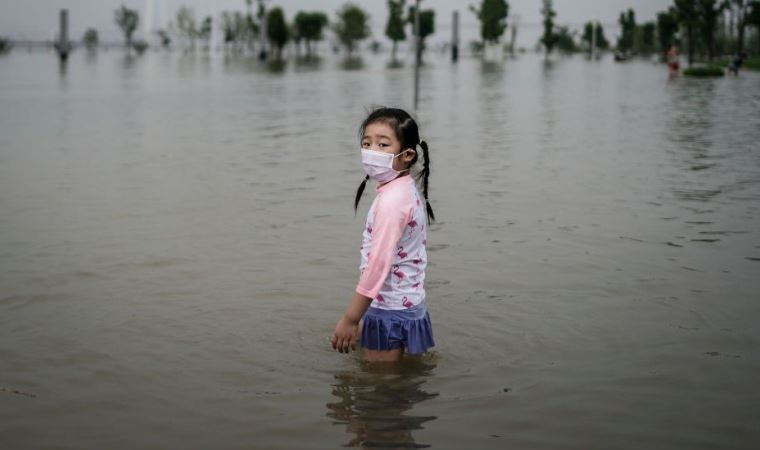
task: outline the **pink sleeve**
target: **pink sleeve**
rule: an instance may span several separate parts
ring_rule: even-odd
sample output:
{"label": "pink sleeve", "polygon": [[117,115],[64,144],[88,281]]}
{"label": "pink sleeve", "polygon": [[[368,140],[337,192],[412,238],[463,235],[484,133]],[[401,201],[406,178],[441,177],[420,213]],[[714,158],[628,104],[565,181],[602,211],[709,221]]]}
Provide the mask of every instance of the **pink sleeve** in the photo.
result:
{"label": "pink sleeve", "polygon": [[385,280],[390,272],[393,258],[398,243],[413,211],[411,198],[403,191],[393,191],[379,200],[375,207],[371,243],[367,265],[359,280],[356,290],[357,293],[373,299],[377,296],[381,289]]}

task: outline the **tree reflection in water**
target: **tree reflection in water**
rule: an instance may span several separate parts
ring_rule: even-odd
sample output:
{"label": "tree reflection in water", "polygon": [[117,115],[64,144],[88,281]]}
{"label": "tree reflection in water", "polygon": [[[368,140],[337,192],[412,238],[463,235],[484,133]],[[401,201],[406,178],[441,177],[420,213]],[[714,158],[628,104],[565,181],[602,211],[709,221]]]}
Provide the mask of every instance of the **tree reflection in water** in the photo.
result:
{"label": "tree reflection in water", "polygon": [[339,401],[327,403],[327,416],[333,418],[333,425],[346,425],[347,433],[355,435],[343,446],[369,448],[424,448],[430,446],[415,442],[412,432],[423,428],[423,423],[436,419],[436,416],[417,416],[408,414],[415,404],[439,395],[422,390],[423,386],[435,368],[434,356],[426,354],[423,358],[407,357],[397,364],[371,364],[363,362],[357,370],[340,372],[335,375],[335,382],[332,386],[332,393]]}

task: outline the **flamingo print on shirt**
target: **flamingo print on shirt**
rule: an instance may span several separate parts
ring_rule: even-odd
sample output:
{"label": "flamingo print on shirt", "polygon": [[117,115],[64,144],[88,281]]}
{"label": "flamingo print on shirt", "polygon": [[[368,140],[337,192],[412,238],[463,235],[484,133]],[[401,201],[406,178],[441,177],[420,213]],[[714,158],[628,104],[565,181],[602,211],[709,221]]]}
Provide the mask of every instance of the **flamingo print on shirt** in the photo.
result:
{"label": "flamingo print on shirt", "polygon": [[424,204],[411,176],[403,176],[375,188],[377,194],[371,205],[362,231],[363,239],[361,250],[360,278],[355,291],[373,300],[371,307],[385,309],[406,309],[419,304],[425,300],[424,278],[427,263],[426,244],[426,229],[427,219]]}

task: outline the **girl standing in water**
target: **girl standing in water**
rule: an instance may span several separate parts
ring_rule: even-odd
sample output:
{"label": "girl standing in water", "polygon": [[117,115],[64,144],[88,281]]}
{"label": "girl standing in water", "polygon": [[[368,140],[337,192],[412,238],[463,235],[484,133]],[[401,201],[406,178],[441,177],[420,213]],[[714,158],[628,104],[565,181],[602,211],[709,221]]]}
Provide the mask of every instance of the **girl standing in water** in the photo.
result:
{"label": "girl standing in water", "polygon": [[[393,108],[378,108],[370,113],[360,127],[362,162],[367,175],[357,190],[355,201],[356,210],[368,179],[377,181],[376,196],[369,210],[363,233],[359,282],[348,306],[336,325],[331,341],[333,348],[342,353],[355,349],[359,339],[366,361],[398,361],[405,351],[411,354],[422,354],[434,345],[431,322],[427,310],[424,283],[427,262],[426,245],[428,219],[434,220],[434,214],[428,200],[428,185],[430,166],[427,143],[420,140],[417,123],[406,111]],[[418,146],[422,151],[422,167],[417,176],[422,188],[421,195],[409,170],[418,160]]]}

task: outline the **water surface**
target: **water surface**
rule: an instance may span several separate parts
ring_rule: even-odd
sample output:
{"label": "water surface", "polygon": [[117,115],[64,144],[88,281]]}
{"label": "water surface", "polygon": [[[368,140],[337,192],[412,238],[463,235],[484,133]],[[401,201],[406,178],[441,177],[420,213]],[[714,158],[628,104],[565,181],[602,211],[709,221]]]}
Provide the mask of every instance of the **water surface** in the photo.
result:
{"label": "water surface", "polygon": [[623,64],[525,55],[498,63],[465,58],[456,65],[431,54],[421,76],[420,127],[432,153],[431,198],[438,220],[429,233],[428,301],[438,346],[431,354],[382,371],[330,350],[327,340],[358,279],[360,232],[372,192],[370,187],[355,217],[352,198],[362,177],[356,130],[371,104],[411,107],[413,81],[411,68],[389,69],[383,56],[347,64],[327,54],[318,63],[267,65],[250,58],[155,52],[136,59],[120,52],[74,53],[64,68],[51,53],[16,51],[0,59],[0,388],[0,442],[4,448],[225,448],[335,448],[343,445],[388,448],[757,448],[760,443],[760,353],[760,220],[760,75],[748,72],[721,79],[668,79],[666,68],[641,61]]}

